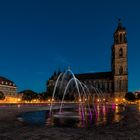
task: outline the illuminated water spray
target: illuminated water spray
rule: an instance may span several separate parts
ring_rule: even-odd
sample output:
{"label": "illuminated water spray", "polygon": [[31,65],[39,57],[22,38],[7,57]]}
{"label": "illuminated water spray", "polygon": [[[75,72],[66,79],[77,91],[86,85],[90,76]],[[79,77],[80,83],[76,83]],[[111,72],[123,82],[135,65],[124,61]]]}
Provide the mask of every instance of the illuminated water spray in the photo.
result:
{"label": "illuminated water spray", "polygon": [[[69,66],[68,69],[64,72],[60,73],[55,83],[54,89],[53,91],[51,103],[50,108],[50,113],[52,112],[53,102],[54,98],[55,98],[57,86],[59,89],[59,94],[61,90],[62,94],[63,92],[62,99],[60,105],[59,111],[61,114],[63,107],[63,106],[65,99],[65,97],[68,93],[69,95],[68,89],[71,88],[75,89],[77,92],[74,91],[74,94],[77,94],[79,101],[79,105],[81,106],[81,110],[83,110],[83,104],[89,107],[88,108],[88,109],[91,115],[91,108],[90,110],[91,102],[90,104],[88,99],[90,95],[91,98],[92,96],[92,103],[93,103],[92,105],[94,106],[94,97],[91,93],[91,88],[95,93],[97,97],[98,95],[98,99],[100,99],[104,98],[104,97],[101,91],[98,89],[92,86],[93,85],[88,86],[85,84],[81,82],[76,78],[74,74],[71,70]],[[84,97],[84,101],[82,101],[82,97]],[[67,81],[65,79],[66,77]]]}

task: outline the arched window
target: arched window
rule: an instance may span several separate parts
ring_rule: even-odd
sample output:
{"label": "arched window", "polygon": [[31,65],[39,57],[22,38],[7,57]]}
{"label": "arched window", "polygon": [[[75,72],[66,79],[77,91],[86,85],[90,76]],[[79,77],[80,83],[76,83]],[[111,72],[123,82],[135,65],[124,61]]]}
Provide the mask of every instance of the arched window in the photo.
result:
{"label": "arched window", "polygon": [[119,73],[120,75],[123,74],[123,69],[122,65],[119,69]]}
{"label": "arched window", "polygon": [[127,42],[126,35],[125,33],[124,36],[124,42]]}
{"label": "arched window", "polygon": [[122,88],[122,81],[120,79],[119,84],[119,90],[123,89]]}
{"label": "arched window", "polygon": [[124,49],[120,48],[119,53],[119,57],[123,57],[123,50]]}
{"label": "arched window", "polygon": [[122,34],[120,34],[120,44],[122,41]]}
{"label": "arched window", "polygon": [[118,35],[119,34],[115,35],[115,43],[118,43]]}
{"label": "arched window", "polygon": [[123,42],[125,42],[125,34],[123,34],[122,39]]}

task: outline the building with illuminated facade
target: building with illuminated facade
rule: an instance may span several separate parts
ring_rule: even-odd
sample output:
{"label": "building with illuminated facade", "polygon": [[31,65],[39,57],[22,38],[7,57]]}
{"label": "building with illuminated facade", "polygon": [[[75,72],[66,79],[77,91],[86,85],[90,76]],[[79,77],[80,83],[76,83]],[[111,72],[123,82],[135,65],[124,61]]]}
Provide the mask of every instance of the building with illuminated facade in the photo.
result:
{"label": "building with illuminated facade", "polygon": [[17,96],[17,88],[14,82],[4,77],[1,77],[0,75],[0,93],[1,91],[4,95],[6,99],[9,98],[13,98]]}
{"label": "building with illuminated facade", "polygon": [[[110,99],[110,96],[112,99],[116,98],[120,99],[119,98],[123,99],[125,95],[128,91],[128,69],[127,48],[126,29],[123,27],[121,22],[120,19],[117,27],[114,33],[114,39],[113,44],[111,50],[111,70],[107,72],[89,73],[76,74],[75,76],[82,82],[87,85],[91,85],[101,90],[104,94],[106,98]],[[53,86],[57,78],[57,75],[53,75],[49,80],[47,83],[47,87],[48,89]]]}

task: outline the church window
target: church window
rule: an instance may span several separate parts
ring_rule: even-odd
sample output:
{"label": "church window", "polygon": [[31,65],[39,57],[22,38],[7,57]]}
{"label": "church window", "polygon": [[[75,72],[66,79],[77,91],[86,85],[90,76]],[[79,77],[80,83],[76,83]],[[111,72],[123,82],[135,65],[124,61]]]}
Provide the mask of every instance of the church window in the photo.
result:
{"label": "church window", "polygon": [[120,42],[122,42],[122,34],[120,34]]}
{"label": "church window", "polygon": [[115,42],[118,43],[118,35],[115,35]]}
{"label": "church window", "polygon": [[119,70],[119,73],[120,75],[123,74],[123,67],[121,66]]}
{"label": "church window", "polygon": [[120,48],[119,53],[119,57],[122,57],[123,55],[123,50],[124,49]]}
{"label": "church window", "polygon": [[121,91],[122,87],[122,81],[120,79],[119,84],[119,88]]}

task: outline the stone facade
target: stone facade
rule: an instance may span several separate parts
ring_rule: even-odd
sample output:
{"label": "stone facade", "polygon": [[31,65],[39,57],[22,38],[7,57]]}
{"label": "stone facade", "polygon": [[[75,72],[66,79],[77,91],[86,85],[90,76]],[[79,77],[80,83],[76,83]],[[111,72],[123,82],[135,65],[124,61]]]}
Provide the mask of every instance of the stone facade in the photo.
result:
{"label": "stone facade", "polygon": [[11,82],[13,81],[6,79],[8,78],[2,77],[0,77],[0,92],[2,92],[3,93],[5,97],[16,97],[17,95],[17,88],[15,84],[13,83],[15,82]]}
{"label": "stone facade", "polygon": [[126,93],[128,90],[128,67],[127,60],[128,62],[127,55],[127,43],[126,34],[126,30],[123,26],[122,28],[122,25],[120,21],[117,29],[114,34],[114,43],[112,49],[112,72],[113,76],[114,90],[114,95],[118,97],[124,97]]}
{"label": "stone facade", "polygon": [[[111,71],[107,72],[90,73],[76,74],[75,75],[80,81],[87,85],[92,86],[93,86],[99,89],[103,92],[105,93],[105,97],[109,99],[110,97],[114,99],[115,98],[124,98],[125,95],[128,91],[128,78],[127,53],[127,43],[126,34],[126,30],[122,25],[120,20],[117,27],[117,28],[114,34],[114,40],[112,48],[111,61]],[[51,77],[47,83],[47,87],[48,89],[54,85],[57,78],[57,74]]]}

